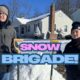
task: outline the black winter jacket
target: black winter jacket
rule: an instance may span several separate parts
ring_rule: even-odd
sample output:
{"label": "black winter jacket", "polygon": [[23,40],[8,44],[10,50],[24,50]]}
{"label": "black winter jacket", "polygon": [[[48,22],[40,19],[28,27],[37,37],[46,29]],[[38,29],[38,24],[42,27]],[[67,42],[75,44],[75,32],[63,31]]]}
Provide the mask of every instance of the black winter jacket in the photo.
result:
{"label": "black winter jacket", "polygon": [[80,38],[76,39],[75,39],[71,41],[71,42],[67,44],[65,48],[64,53],[71,53],[75,54],[76,53],[80,53]]}
{"label": "black winter jacket", "polygon": [[[66,80],[80,80],[80,65],[65,65],[66,69],[67,77],[70,78]],[[65,48],[64,53],[69,54],[77,54],[75,53],[80,54],[80,38],[73,40],[69,43],[67,44]]]}

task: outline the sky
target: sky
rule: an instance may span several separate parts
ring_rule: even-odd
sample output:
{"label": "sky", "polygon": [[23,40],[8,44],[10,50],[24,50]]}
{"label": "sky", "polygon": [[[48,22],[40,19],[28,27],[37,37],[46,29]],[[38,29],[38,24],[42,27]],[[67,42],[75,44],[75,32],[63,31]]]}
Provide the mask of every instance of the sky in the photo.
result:
{"label": "sky", "polygon": [[[57,0],[16,0],[19,8],[18,8],[18,12],[22,13],[23,15],[26,14],[27,16],[24,17],[32,17],[35,16],[36,14],[41,13],[41,14],[44,14],[45,12],[49,11],[50,6],[52,3],[56,3]],[[2,0],[0,1],[0,4],[4,4],[10,7],[9,8],[11,8],[12,6],[11,3],[13,0]],[[15,0],[14,1],[15,1]]]}

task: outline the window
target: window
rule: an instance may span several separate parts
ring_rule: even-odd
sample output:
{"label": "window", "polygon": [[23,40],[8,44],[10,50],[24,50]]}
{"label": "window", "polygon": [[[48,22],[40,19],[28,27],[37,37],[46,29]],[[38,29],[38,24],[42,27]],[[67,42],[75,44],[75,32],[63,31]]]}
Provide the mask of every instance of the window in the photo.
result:
{"label": "window", "polygon": [[30,25],[26,25],[25,28],[26,26],[26,32],[30,32],[30,27],[31,29]]}
{"label": "window", "polygon": [[27,31],[30,32],[30,25],[27,26]]}
{"label": "window", "polygon": [[21,34],[24,34],[24,27],[21,27]]}
{"label": "window", "polygon": [[15,29],[18,34],[19,32],[19,28],[17,26]]}
{"label": "window", "polygon": [[64,31],[67,32],[67,25],[64,26]]}
{"label": "window", "polygon": [[54,29],[56,32],[56,24],[54,24]]}
{"label": "window", "polygon": [[34,23],[34,31],[35,31],[37,26],[40,27],[40,23],[36,23],[35,25]]}
{"label": "window", "polygon": [[38,23],[37,26],[40,27],[40,23]]}
{"label": "window", "polygon": [[24,26],[26,27],[26,32],[28,32],[28,26]]}
{"label": "window", "polygon": [[35,23],[34,26],[34,32],[36,29],[37,25]]}

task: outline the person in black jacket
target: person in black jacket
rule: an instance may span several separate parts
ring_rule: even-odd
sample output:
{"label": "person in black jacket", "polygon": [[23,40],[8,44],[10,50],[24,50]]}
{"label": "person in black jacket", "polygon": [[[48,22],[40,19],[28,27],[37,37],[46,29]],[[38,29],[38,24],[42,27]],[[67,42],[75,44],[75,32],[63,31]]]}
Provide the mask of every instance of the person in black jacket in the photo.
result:
{"label": "person in black jacket", "polygon": [[[11,23],[9,19],[9,10],[7,6],[5,5],[0,5],[0,54],[3,54],[8,53],[6,54],[15,52],[14,44],[13,41],[14,43],[14,38],[16,38],[16,33],[15,29],[11,26]],[[0,80],[2,80],[3,74],[7,72],[8,70],[9,65],[0,65]]]}
{"label": "person in black jacket", "polygon": [[[80,22],[73,22],[71,32],[72,39],[70,43],[67,44],[65,48],[64,53],[68,53],[66,54],[70,53],[68,54],[72,53],[73,54],[80,53]],[[80,70],[79,65],[67,65],[65,66],[66,68],[67,79],[65,80],[80,80]]]}

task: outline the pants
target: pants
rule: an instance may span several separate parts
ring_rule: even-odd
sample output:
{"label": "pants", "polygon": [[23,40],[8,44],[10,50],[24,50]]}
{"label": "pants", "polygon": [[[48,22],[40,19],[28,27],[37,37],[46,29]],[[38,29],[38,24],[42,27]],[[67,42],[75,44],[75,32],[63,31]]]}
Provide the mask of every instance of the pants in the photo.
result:
{"label": "pants", "polygon": [[2,80],[4,76],[5,72],[0,72],[0,80]]}
{"label": "pants", "polygon": [[0,80],[2,80],[2,78],[3,78],[5,73],[9,72],[10,70],[11,65],[0,65]]}
{"label": "pants", "polygon": [[79,70],[77,65],[69,65],[67,66],[66,67],[66,71],[67,79],[65,80],[80,80],[80,70]]}

